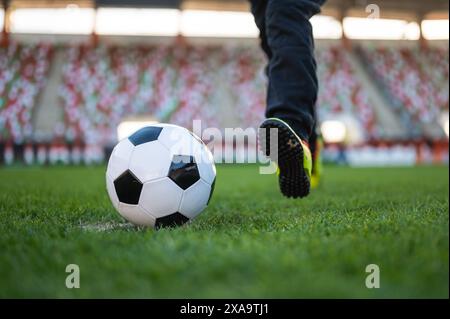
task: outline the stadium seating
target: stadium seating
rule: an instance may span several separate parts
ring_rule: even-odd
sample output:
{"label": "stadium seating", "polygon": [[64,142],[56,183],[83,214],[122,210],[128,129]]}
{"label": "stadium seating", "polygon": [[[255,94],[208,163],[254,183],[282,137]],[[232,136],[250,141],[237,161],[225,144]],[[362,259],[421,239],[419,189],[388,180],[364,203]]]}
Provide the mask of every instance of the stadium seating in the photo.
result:
{"label": "stadium seating", "polygon": [[413,121],[417,123],[435,123],[443,110],[448,110],[448,103],[449,99],[448,92],[449,75],[448,66],[448,50],[436,48],[429,48],[424,50],[420,50],[416,48],[399,48],[393,47],[379,48],[381,47],[373,48],[363,47],[360,51],[375,76],[387,95],[394,101],[394,105],[402,112],[407,111]]}
{"label": "stadium seating", "polygon": [[244,128],[250,127],[257,128],[264,118],[265,107],[267,78],[265,74],[265,67],[267,62],[262,52],[259,48],[236,49],[230,53],[224,77],[230,79],[231,92],[233,92],[234,112],[236,115],[237,126]]}
{"label": "stadium seating", "polygon": [[437,102],[437,106],[448,111],[449,105],[449,53],[448,48],[434,47],[436,48],[429,48],[423,51],[424,58],[420,59],[422,69],[425,71],[428,78],[433,84],[436,89],[437,94],[436,96]]}
{"label": "stadium seating", "polygon": [[[67,63],[63,71],[63,82],[60,93],[66,116],[67,138],[70,140],[78,137],[90,144],[114,142],[116,126],[124,116],[144,114],[155,115],[160,119],[191,128],[193,119],[202,119],[202,126],[223,127],[222,119],[231,116],[236,127],[257,127],[264,116],[266,89],[266,78],[264,73],[265,59],[259,47],[243,48],[195,47],[183,46],[178,47],[130,48],[105,48],[72,47],[67,50]],[[318,74],[321,86],[318,102],[318,115],[320,119],[343,113],[353,114],[361,124],[368,138],[376,136],[378,128],[373,110],[369,103],[367,95],[359,83],[351,67],[345,52],[339,46],[318,50]],[[227,102],[223,102],[222,96],[227,94]],[[230,79],[226,84],[223,79]]]}
{"label": "stadium seating", "polygon": [[218,117],[208,101],[215,83],[212,78],[212,71],[220,60],[216,55],[214,49],[194,49],[190,47],[164,47],[142,48],[98,47],[100,48],[72,47],[67,50],[67,63],[63,70],[63,82],[59,92],[65,113],[66,137],[69,141],[80,137],[88,144],[106,144],[115,142],[115,129],[123,117],[142,115],[154,116],[166,122],[170,117],[172,122],[188,127],[192,126],[192,119],[199,118],[213,126]]}
{"label": "stadium seating", "polygon": [[[181,45],[142,47],[105,46],[93,47],[76,45],[64,48],[65,62],[62,71],[62,81],[58,93],[64,113],[63,126],[58,131],[65,132],[65,141],[72,142],[81,141],[87,145],[110,145],[116,142],[116,127],[123,117],[145,115],[154,116],[161,120],[191,128],[193,119],[201,119],[203,127],[224,127],[228,125],[245,128],[258,126],[264,115],[267,80],[264,71],[266,60],[258,47],[197,46]],[[372,48],[364,46],[359,51],[387,94],[395,101],[400,110],[406,110],[415,121],[429,123],[434,122],[443,110],[448,110],[448,50],[444,48],[429,48],[425,50],[392,47],[384,48]],[[0,48],[0,140],[22,143],[32,137],[31,115],[39,92],[45,85],[53,48],[48,45],[18,45],[12,42],[7,48]],[[381,130],[366,92],[353,70],[347,53],[339,45],[317,48],[318,75],[320,86],[317,109],[319,120],[330,118],[340,114],[352,114],[364,130],[366,140],[377,138]]]}
{"label": "stadium seating", "polygon": [[[115,129],[122,118],[126,116],[146,114],[176,124],[191,128],[193,119],[202,119],[202,127],[221,127],[224,112],[236,115],[237,124],[245,127],[258,125],[263,116],[265,95],[265,78],[262,71],[264,64],[262,55],[259,49],[208,47],[173,46],[169,47],[136,48],[102,47],[97,48],[73,47],[67,49],[67,62],[63,70],[63,82],[60,88],[61,101],[65,114],[66,137],[69,141],[80,137],[88,144],[115,142]],[[228,94],[229,105],[220,98]],[[230,79],[229,83],[223,83],[223,79]]]}
{"label": "stadium seating", "polygon": [[[165,103],[164,99],[160,98],[155,102],[158,92],[154,84],[156,77],[160,82],[169,81],[167,73],[163,74],[160,70],[165,67],[165,61],[162,56],[156,55],[164,50],[151,54],[143,50],[127,50],[119,48],[113,48],[109,49],[104,47],[93,48],[81,46],[67,49],[67,62],[63,68],[63,82],[60,88],[59,93],[65,117],[66,140],[71,141],[78,139],[84,140],[89,144],[105,143],[113,141],[112,131],[124,116],[148,113],[156,110],[159,105]],[[144,76],[143,69],[147,69],[152,76]]]}
{"label": "stadium seating", "polygon": [[381,128],[377,125],[377,121],[374,113],[373,106],[370,105],[367,93],[360,83],[348,59],[347,53],[340,47],[335,46],[317,51],[318,76],[320,85],[317,106],[318,117],[320,121],[338,114],[349,114],[355,117],[363,128],[366,139],[376,138],[379,133]]}
{"label": "stadium seating", "polygon": [[45,85],[50,62],[52,49],[49,45],[42,44],[34,45],[19,45],[15,43],[11,43],[6,47],[0,47],[0,140],[10,140],[15,143],[21,143],[28,139],[31,139],[33,131],[31,119],[34,106],[38,95]]}
{"label": "stadium seating", "polygon": [[[193,120],[202,120],[202,127],[220,127],[220,105],[214,104],[214,95],[221,90],[221,78],[217,76],[223,68],[226,58],[223,54],[223,50],[217,47],[198,47],[184,46],[186,47],[173,48],[173,60],[170,66],[172,68],[171,72],[177,75],[177,82],[170,83],[169,86],[173,85],[171,94],[176,100],[177,105],[172,108],[173,112],[166,118],[172,123],[191,128]],[[165,92],[168,88],[162,88]]]}

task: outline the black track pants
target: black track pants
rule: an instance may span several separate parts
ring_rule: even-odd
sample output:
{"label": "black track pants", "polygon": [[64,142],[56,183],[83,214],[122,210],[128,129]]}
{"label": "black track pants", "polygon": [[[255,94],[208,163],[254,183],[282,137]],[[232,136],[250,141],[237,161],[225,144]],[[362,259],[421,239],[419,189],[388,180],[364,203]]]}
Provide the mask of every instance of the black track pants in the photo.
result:
{"label": "black track pants", "polygon": [[312,16],[320,11],[320,7],[326,0],[251,0],[251,9],[260,32],[261,45],[269,60],[267,71],[269,82],[267,100],[266,117],[278,117],[288,122],[302,139],[309,141],[311,137],[315,139],[315,106],[318,89],[318,82],[316,72],[316,64],[314,56],[314,43],[311,24],[309,20]]}

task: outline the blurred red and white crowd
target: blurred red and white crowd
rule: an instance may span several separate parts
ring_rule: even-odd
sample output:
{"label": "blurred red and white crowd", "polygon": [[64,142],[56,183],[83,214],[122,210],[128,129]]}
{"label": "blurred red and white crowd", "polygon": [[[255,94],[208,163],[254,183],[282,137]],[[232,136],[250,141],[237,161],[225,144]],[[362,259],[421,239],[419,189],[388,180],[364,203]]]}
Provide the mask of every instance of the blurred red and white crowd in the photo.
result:
{"label": "blurred red and white crowd", "polygon": [[414,48],[371,48],[363,47],[362,52],[367,61],[370,68],[377,78],[387,94],[396,102],[400,111],[406,110],[409,114],[413,122],[432,123],[436,122],[444,110],[449,110],[449,92],[448,88],[449,82],[449,49],[439,48],[418,49]]}
{"label": "blurred red and white crowd", "polygon": [[46,83],[48,71],[50,64],[52,50],[50,46],[42,44],[36,45],[19,45],[14,43],[6,47],[0,47],[0,141],[10,141],[16,143],[22,143],[33,139],[32,114],[36,103],[36,99],[38,95],[44,87]]}
{"label": "blurred red and white crowd", "polygon": [[[33,118],[38,96],[46,85],[54,47],[45,44],[23,45],[13,43],[0,49],[0,162],[11,163],[19,157],[26,163],[95,163],[104,161],[104,148],[113,145],[117,139],[116,128],[125,117],[151,116],[165,122],[169,122],[191,128],[193,120],[201,118],[203,127],[256,127],[263,118],[266,91],[265,58],[257,47],[196,46],[182,45],[139,47],[118,47],[76,45],[62,48],[64,56],[62,79],[57,93],[64,116],[59,123],[55,123],[54,139],[37,143],[33,133]],[[384,93],[398,105],[399,111],[406,113],[416,122],[433,123],[444,110],[448,110],[448,49],[376,48],[364,47],[358,51],[368,68],[381,85]],[[341,114],[350,114],[361,124],[366,142],[377,140],[382,132],[367,92],[352,67],[347,51],[340,46],[330,46],[317,49],[318,74],[320,85],[317,110],[320,121]]]}

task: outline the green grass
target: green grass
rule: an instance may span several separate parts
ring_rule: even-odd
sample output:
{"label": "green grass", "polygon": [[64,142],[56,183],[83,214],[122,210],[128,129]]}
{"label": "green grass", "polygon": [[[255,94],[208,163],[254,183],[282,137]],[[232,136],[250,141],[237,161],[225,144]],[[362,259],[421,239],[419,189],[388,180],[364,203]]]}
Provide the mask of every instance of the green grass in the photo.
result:
{"label": "green grass", "polygon": [[[0,169],[0,297],[190,297],[273,297],[277,298],[328,297],[374,298],[383,297],[448,297],[449,263],[448,167],[361,169],[329,167],[322,187],[305,200],[290,200],[282,198],[278,191],[276,176],[259,175],[257,166],[219,166],[215,193],[209,208],[192,223],[184,227],[154,231],[121,226],[123,222],[110,203],[105,190],[104,168],[24,168]],[[81,288],[69,290],[65,286],[65,266],[72,263],[79,264],[81,271]],[[379,265],[381,272],[381,289],[365,288],[365,266],[373,263]],[[90,227],[98,225],[113,225],[109,230],[103,231]]]}

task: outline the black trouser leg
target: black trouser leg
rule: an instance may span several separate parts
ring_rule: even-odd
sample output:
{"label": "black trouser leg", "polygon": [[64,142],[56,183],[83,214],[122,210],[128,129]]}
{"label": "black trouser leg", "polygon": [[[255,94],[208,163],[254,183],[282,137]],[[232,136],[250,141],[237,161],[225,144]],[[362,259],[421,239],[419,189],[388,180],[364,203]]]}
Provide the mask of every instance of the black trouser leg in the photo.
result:
{"label": "black trouser leg", "polygon": [[266,18],[267,0],[250,0],[251,4],[251,11],[255,19],[255,22],[260,32],[261,47],[270,61],[271,57],[272,57],[272,53],[269,47],[266,34],[266,28],[265,26],[266,22]]}
{"label": "black trouser leg", "polygon": [[252,11],[255,16],[255,20],[261,34],[261,44],[269,59],[268,72],[269,82],[267,102],[266,117],[277,117],[287,121],[301,138],[308,141],[315,130],[315,112],[314,108],[317,97],[318,85],[316,70],[316,64],[314,56],[314,44],[311,25],[309,20],[312,16],[320,11],[320,5],[325,1],[321,0],[269,0],[265,1],[252,0]]}

